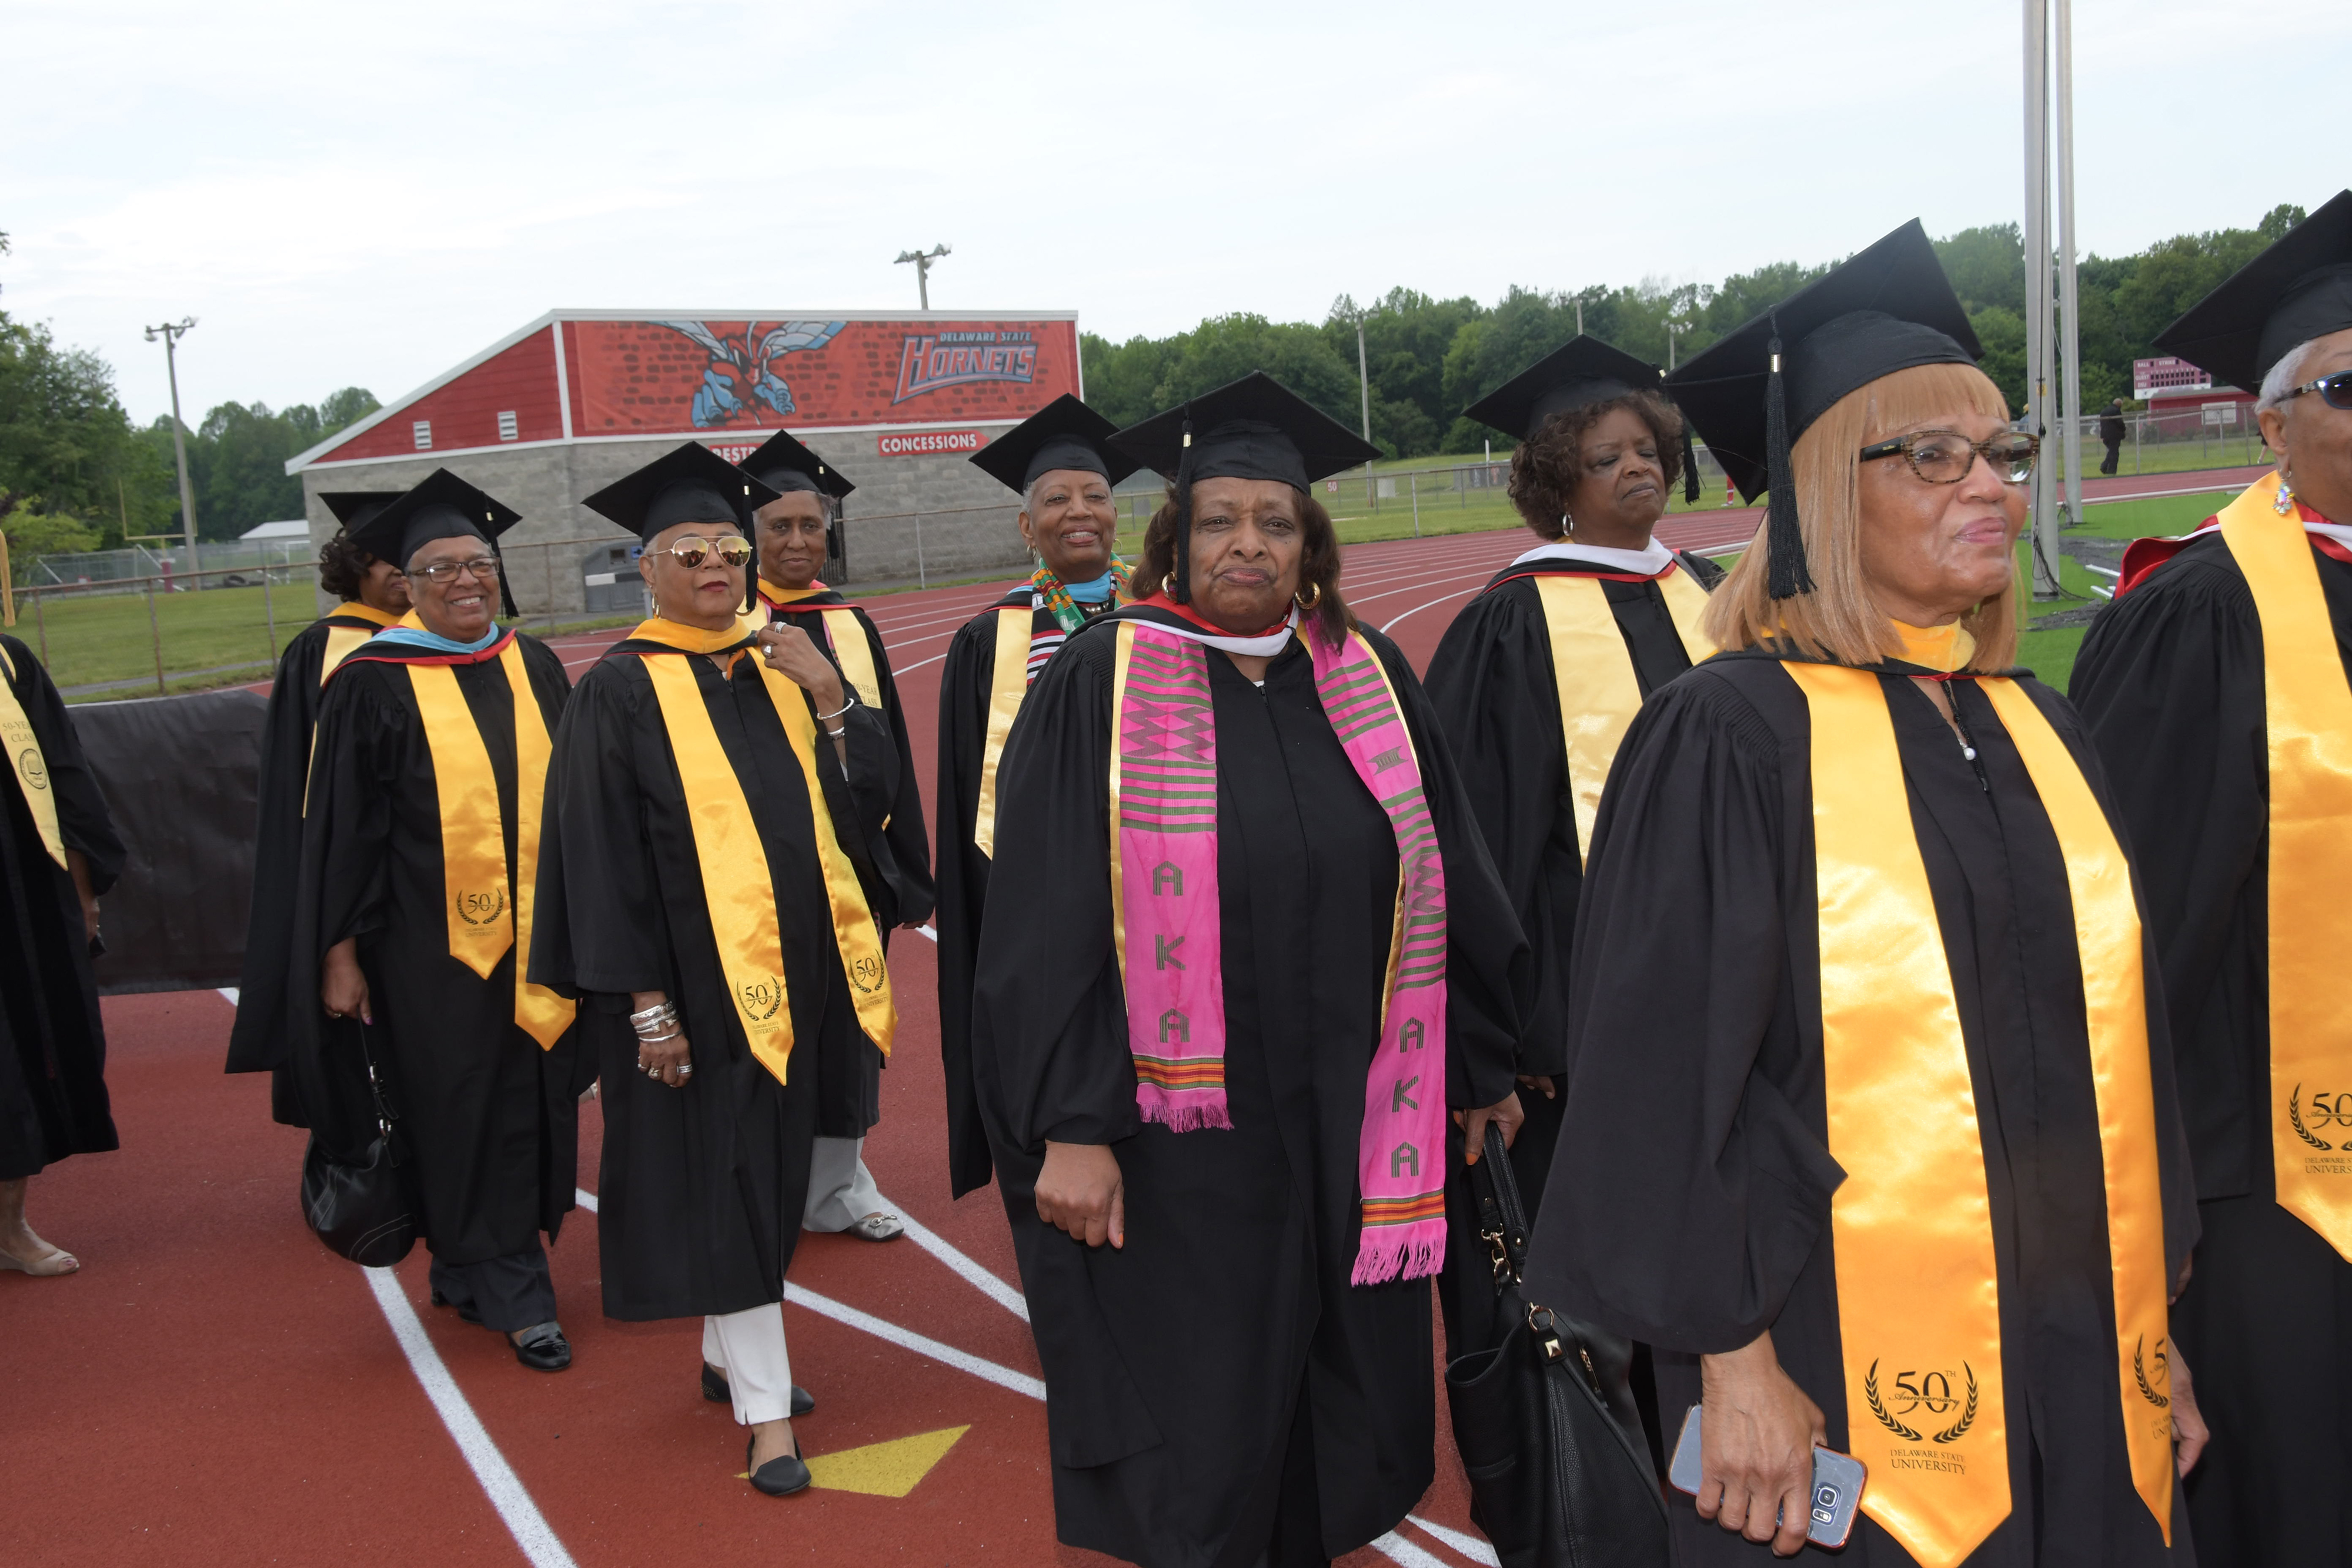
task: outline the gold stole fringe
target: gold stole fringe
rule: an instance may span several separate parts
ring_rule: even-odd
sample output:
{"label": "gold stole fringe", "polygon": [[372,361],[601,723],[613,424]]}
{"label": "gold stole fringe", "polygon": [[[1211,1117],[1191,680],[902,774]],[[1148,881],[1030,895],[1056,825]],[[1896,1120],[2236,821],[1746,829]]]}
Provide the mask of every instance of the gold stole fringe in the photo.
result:
{"label": "gold stole fringe", "polygon": [[[1790,662],[1783,666],[1808,698],[1810,716],[1829,1151],[1848,1174],[1831,1201],[1850,1447],[1871,1471],[1863,1506],[1927,1568],[1948,1568],[1966,1558],[2011,1511],[1998,1282],[1981,1140],[1947,953],[1910,813],[1900,754],[1880,677],[1868,671]],[[2077,766],[2031,699],[2010,680],[1980,681],[2027,766],[2068,866],[2099,1119],[2117,1328],[2119,1396],[2135,1485],[2168,1540],[2171,1488],[2164,1248],[2137,913],[2127,863]]]}
{"label": "gold stole fringe", "polygon": [[992,858],[998,768],[1007,736],[1026,694],[1028,660],[1034,623],[1034,611],[1026,607],[1007,607],[997,610],[997,634],[973,841],[983,855]]}
{"label": "gold stole fringe", "polygon": [[2270,1109],[2276,1201],[2347,1259],[2352,1259],[2352,1012],[2340,995],[2345,956],[2352,950],[2352,695],[2301,516],[2279,517],[2272,507],[2279,480],[2275,473],[2241,495],[2220,515],[2220,532],[2254,596],[2263,643],[2269,802],[2267,869]]}
{"label": "gold stole fringe", "polygon": [[[1643,701],[1638,680],[1601,579],[1570,574],[1538,576],[1534,580],[1547,626],[1567,756],[1567,772],[1574,811],[1580,863],[1589,851],[1598,806],[1615,753]],[[1707,593],[1680,565],[1657,582],[1685,650],[1695,664],[1717,651],[1698,629]]]}
{"label": "gold stole fringe", "polygon": [[[742,785],[724,752],[688,660],[657,655],[644,658],[678,769],[708,911],[731,997],[754,1056],[780,1084],[785,1082],[794,1040],[773,884]],[[816,771],[814,718],[800,687],[762,664],[759,671],[803,772],[836,942],[861,1029],[887,1057],[895,1038],[895,1008],[879,937],[853,867],[839,842]]]}
{"label": "gold stole fringe", "polygon": [[449,953],[485,979],[510,947],[516,948],[514,1022],[546,1050],[572,1025],[576,1005],[527,980],[541,813],[551,742],[518,643],[510,641],[498,660],[509,685],[514,712],[518,799],[516,889],[509,884],[497,779],[480,730],[449,665],[406,664],[424,726],[439,802]]}
{"label": "gold stole fringe", "polygon": [[0,746],[5,746],[14,773],[47,854],[61,869],[69,867],[60,832],[55,799],[38,737],[13,689],[15,664],[5,650],[0,648]]}

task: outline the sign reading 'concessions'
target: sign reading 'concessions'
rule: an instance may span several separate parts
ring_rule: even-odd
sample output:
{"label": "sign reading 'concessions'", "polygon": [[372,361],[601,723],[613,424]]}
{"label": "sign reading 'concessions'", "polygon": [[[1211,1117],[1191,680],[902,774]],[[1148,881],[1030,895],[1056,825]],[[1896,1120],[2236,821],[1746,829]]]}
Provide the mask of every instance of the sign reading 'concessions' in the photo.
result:
{"label": "sign reading 'concessions'", "polygon": [[968,454],[979,451],[986,443],[985,435],[978,430],[957,430],[881,435],[877,440],[878,455],[887,457],[898,457],[950,454]]}

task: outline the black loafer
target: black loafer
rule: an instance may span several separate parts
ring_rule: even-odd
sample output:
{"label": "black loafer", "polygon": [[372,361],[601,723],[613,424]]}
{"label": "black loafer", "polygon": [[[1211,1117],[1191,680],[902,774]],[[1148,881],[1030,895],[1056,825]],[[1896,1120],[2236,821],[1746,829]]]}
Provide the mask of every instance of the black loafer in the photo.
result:
{"label": "black loafer", "polygon": [[[719,1403],[731,1403],[731,1392],[727,1377],[706,1363],[701,1367],[701,1393],[706,1401]],[[812,1395],[798,1385],[792,1385],[789,1401],[789,1416],[795,1418],[813,1413],[815,1405]]]}
{"label": "black loafer", "polygon": [[754,1469],[751,1465],[757,1440],[747,1440],[746,1464],[750,1480],[756,1490],[769,1496],[786,1496],[807,1489],[812,1483],[812,1474],[803,1461],[795,1455],[779,1456]]}
{"label": "black loafer", "polygon": [[482,1322],[478,1310],[471,1303],[456,1303],[438,1290],[434,1290],[430,1296],[430,1304],[436,1308],[455,1306],[462,1322],[479,1326]]}
{"label": "black loafer", "polygon": [[557,1323],[551,1321],[521,1331],[522,1338],[512,1343],[516,1359],[526,1367],[545,1372],[557,1372],[568,1368],[572,1362],[572,1348]]}

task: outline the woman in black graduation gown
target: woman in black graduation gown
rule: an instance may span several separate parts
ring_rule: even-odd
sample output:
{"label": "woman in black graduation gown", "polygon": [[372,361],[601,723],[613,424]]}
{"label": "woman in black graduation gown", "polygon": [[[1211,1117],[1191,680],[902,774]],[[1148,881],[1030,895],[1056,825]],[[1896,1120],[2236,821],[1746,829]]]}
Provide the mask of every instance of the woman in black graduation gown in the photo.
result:
{"label": "woman in black graduation gown", "polygon": [[2206,1563],[2352,1568],[2352,1427],[2344,1416],[2344,1359],[2352,1344],[2352,1172],[2343,1156],[2351,1103],[2329,1091],[2352,1080],[2352,1016],[2342,988],[2352,849],[2335,802],[2352,798],[2352,765],[2341,747],[2352,695],[2352,192],[2340,193],[2166,329],[2155,346],[2210,370],[2221,383],[2261,390],[2257,413],[2277,467],[2186,539],[2135,541],[2113,604],[2094,621],[2073,671],[2071,692],[2108,766],[2122,813],[2138,843],[2169,1010],[2202,1223],[2195,1268],[2175,1316],[2214,1436],[2210,1455],[2189,1483],[2189,1509]]}
{"label": "woman in black graduation gown", "polygon": [[98,901],[121,873],[125,853],[57,689],[31,651],[19,640],[0,634],[0,745],[7,758],[0,777],[6,826],[0,830],[0,896],[8,900],[7,918],[0,923],[0,1270],[47,1276],[74,1272],[80,1262],[35,1234],[25,1218],[29,1177],[71,1155],[119,1148],[104,1078],[105,1037],[89,946],[99,932]]}
{"label": "woman in black graduation gown", "polygon": [[[1579,336],[1467,411],[1468,416],[1526,435],[1511,457],[1510,495],[1527,527],[1545,542],[1517,558],[1456,616],[1431,660],[1425,684],[1463,775],[1467,805],[1479,824],[1530,946],[1536,988],[1519,1049],[1518,1075],[1528,1122],[1512,1148],[1512,1165],[1531,1218],[1539,1201],[1558,1133],[1570,945],[1585,849],[1615,747],[1643,699],[1713,651],[1696,628],[1709,590],[1724,574],[1710,560],[1670,549],[1652,538],[1678,476],[1696,486],[1683,419],[1656,388],[1663,372],[1594,339]],[[1442,1293],[1454,1355],[1494,1344],[1492,1270],[1475,1238],[1475,1210],[1465,1167],[1456,1165],[1448,1195],[1453,1237]]]}
{"label": "woman in black graduation gown", "polygon": [[1727,650],[1653,695],[1620,747],[1587,865],[1571,983],[1566,1116],[1529,1266],[1528,1294],[1651,1343],[1669,1424],[1704,1402],[1698,1505],[1672,1508],[1678,1563],[1759,1563],[1803,1545],[1813,1444],[1854,1454],[1869,1471],[1847,1563],[2156,1565],[2191,1560],[2173,1491],[2175,1417],[2189,1465],[2200,1435],[2168,1354],[2166,1301],[2196,1232],[2154,966],[2096,763],[2066,703],[2008,664],[2015,645],[2017,539],[2034,442],[2010,431],[2001,395],[1978,370],[1966,317],[1914,222],[1676,371],[1675,397],[1748,495],[1770,486],[1769,522],[1708,607],[1706,632]]}
{"label": "woman in black graduation gown", "polygon": [[264,735],[257,792],[253,885],[245,953],[226,1065],[229,1073],[271,1071],[273,1119],[289,1125],[307,1126],[288,1068],[290,1048],[286,1018],[286,967],[294,917],[295,879],[301,846],[301,820],[320,696],[329,674],[359,645],[411,609],[408,583],[395,563],[373,557],[352,543],[351,529],[362,526],[399,497],[399,491],[322,493],[319,497],[342,526],[320,551],[320,586],[341,602],[291,639],[275,671]]}
{"label": "woman in black graduation gown", "polygon": [[887,723],[845,691],[832,665],[807,650],[756,651],[760,623],[744,613],[751,574],[745,525],[776,493],[691,443],[594,496],[586,504],[639,533],[656,611],[583,677],[556,736],[532,977],[578,998],[602,1084],[605,1127],[597,1197],[605,1312],[625,1322],[704,1317],[702,1396],[728,1403],[752,1435],[747,1458],[753,1486],[778,1496],[810,1484],[790,1425],[814,1403],[793,1384],[780,1302],[801,1227],[818,1117],[816,1085],[847,1074],[809,1070],[808,1052],[863,1038],[887,1051],[893,1022],[879,941],[846,848],[880,829],[880,816],[836,824],[826,779],[847,780],[846,799],[871,802],[893,749]]}
{"label": "woman in black graduation gown", "polygon": [[[1467,1114],[1474,1145],[1489,1116],[1516,1128],[1511,1062],[1525,952],[1418,683],[1391,642],[1351,622],[1339,599],[1337,539],[1307,486],[1367,455],[1365,444],[1261,374],[1122,434],[1129,455],[1179,472],[1174,496],[1150,524],[1140,578],[1159,591],[1073,638],[1036,684],[1006,749],[991,905],[981,945],[973,1052],[1046,1383],[1059,1539],[1162,1568],[1324,1563],[1390,1530],[1422,1496],[1433,1473],[1433,1395],[1428,1287],[1445,1249],[1441,1166],[1447,1106]],[[1125,747],[1113,774],[1114,707],[1122,735],[1167,734],[1160,768]],[[1191,693],[1171,709],[1138,707],[1156,668]],[[1109,860],[1111,789],[1118,789],[1119,861]]]}
{"label": "woman in black graduation gown", "polygon": [[569,690],[561,660],[540,642],[497,625],[500,570],[491,540],[519,516],[446,470],[437,470],[353,535],[361,549],[402,563],[416,603],[409,616],[351,652],[330,677],[318,724],[290,947],[289,1004],[296,1087],[317,1138],[346,1163],[362,1163],[375,1129],[365,1092],[364,1062],[371,1058],[388,1079],[433,1260],[433,1300],[507,1337],[525,1367],[557,1372],[571,1364],[540,1232],[552,1239],[573,1205],[577,1095],[583,1091],[568,1001],[523,983],[548,742]]}
{"label": "woman in black graduation gown", "polygon": [[[861,705],[886,722],[895,743],[889,774],[872,781],[882,791],[877,811],[840,810],[842,819],[878,815],[885,826],[875,839],[853,846],[866,900],[887,944],[892,926],[920,927],[934,907],[929,841],[909,737],[882,636],[864,610],[819,580],[840,504],[856,486],[787,432],[779,431],[740,465],[778,495],[753,517],[761,603],[770,622],[761,644],[795,643],[832,664]],[[853,1076],[821,1089],[819,1120],[804,1226],[883,1242],[904,1235],[904,1224],[884,1207],[877,1186],[862,1162],[863,1138],[879,1120],[881,1051],[861,1040],[853,1051],[825,1054],[827,1063],[841,1056]]]}
{"label": "woman in black graduation gown", "polygon": [[1021,534],[1039,563],[1033,575],[956,632],[943,661],[938,718],[936,834],[939,1016],[947,1098],[950,1187],[958,1197],[988,1183],[992,1154],[972,1083],[971,991],[991,871],[1003,747],[1028,689],[1070,634],[1115,609],[1127,588],[1128,568],[1113,552],[1118,519],[1112,489],[1138,465],[1107,444],[1116,426],[1066,393],[971,458],[971,463],[1022,496]]}

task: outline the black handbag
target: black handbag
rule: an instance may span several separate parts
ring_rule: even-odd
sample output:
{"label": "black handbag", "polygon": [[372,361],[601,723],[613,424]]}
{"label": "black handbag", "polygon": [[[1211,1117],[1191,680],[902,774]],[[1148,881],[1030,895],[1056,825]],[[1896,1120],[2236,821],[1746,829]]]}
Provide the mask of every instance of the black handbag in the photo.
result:
{"label": "black handbag", "polygon": [[367,1030],[361,1025],[359,1033],[377,1133],[360,1165],[345,1164],[335,1160],[313,1132],[305,1153],[299,1197],[306,1223],[331,1252],[365,1267],[390,1267],[408,1255],[423,1228],[395,1126],[399,1117],[367,1045]]}
{"label": "black handbag", "polygon": [[1501,1343],[1455,1358],[1445,1370],[1452,1426],[1472,1490],[1472,1517],[1495,1546],[1503,1568],[1663,1568],[1669,1559],[1667,1511],[1630,1385],[1632,1342],[1525,1300],[1521,1286],[1528,1238],[1524,1211],[1499,1128],[1488,1125],[1482,1160],[1471,1169],[1482,1235],[1492,1264]]}

